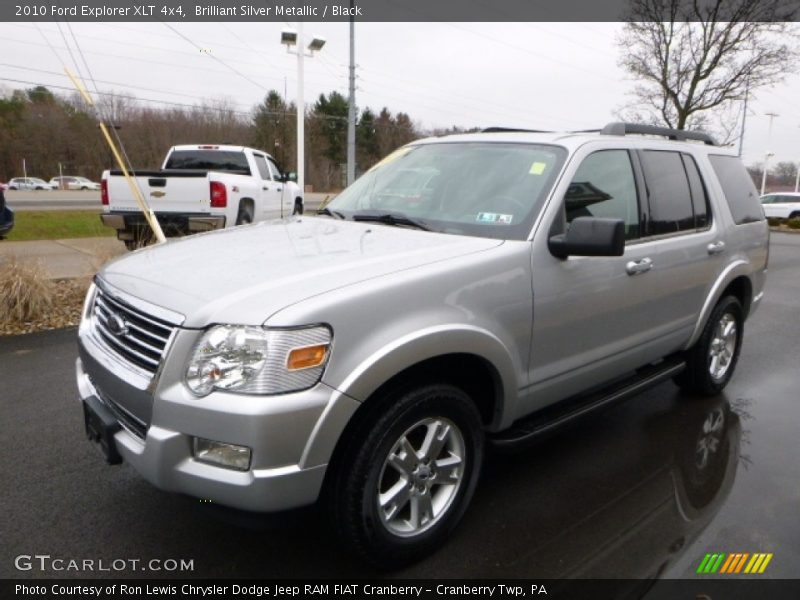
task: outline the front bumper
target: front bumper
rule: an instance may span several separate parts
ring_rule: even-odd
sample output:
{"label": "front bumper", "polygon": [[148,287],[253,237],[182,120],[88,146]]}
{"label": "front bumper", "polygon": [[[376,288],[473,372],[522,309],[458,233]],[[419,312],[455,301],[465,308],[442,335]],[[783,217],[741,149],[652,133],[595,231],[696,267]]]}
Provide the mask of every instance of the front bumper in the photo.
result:
{"label": "front bumper", "polygon": [[[222,505],[250,511],[272,512],[313,504],[319,496],[327,465],[339,434],[358,405],[354,400],[321,383],[304,392],[268,397],[245,396],[215,392],[204,398],[193,397],[175,374],[183,370],[183,365],[173,371],[168,363],[147,391],[151,400],[149,423],[142,429],[134,427],[124,417],[124,398],[130,394],[138,394],[137,402],[141,403],[141,391],[128,384],[117,374],[109,373],[103,364],[108,365],[109,354],[88,335],[79,337],[80,357],[75,364],[80,400],[96,397],[120,416],[120,429],[112,434],[118,454],[148,481],[160,489],[187,494]],[[193,437],[198,437],[246,446],[252,449],[251,468],[247,471],[238,471],[201,462],[194,458],[192,448]],[[183,336],[177,336],[173,348],[190,345],[193,332],[183,330]]]}

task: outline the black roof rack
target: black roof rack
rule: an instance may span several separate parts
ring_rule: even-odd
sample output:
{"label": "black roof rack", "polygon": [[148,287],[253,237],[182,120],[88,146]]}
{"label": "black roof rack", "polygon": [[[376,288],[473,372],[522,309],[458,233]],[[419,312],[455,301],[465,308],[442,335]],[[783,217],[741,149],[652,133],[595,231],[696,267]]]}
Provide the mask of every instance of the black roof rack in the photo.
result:
{"label": "black roof rack", "polygon": [[666,137],[671,140],[680,141],[695,140],[714,146],[719,145],[709,134],[697,131],[681,130],[664,127],[643,124],[619,122],[614,122],[608,124],[600,131],[601,135],[619,135],[624,136],[628,134],[636,134],[662,136]]}
{"label": "black roof rack", "polygon": [[489,127],[482,130],[481,129],[481,133],[502,133],[515,132],[538,133],[553,133],[552,131],[542,130],[523,129],[519,128],[495,127]]}

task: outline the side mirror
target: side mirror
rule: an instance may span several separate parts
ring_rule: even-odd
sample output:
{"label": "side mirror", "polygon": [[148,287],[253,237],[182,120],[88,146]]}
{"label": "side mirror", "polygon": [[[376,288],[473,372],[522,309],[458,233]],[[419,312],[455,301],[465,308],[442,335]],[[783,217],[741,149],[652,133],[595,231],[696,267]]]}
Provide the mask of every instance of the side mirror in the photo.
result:
{"label": "side mirror", "polygon": [[578,217],[572,221],[566,233],[552,236],[548,241],[548,248],[553,256],[564,259],[571,255],[576,256],[623,256],[625,246],[625,223],[619,219],[614,219],[587,217]]}
{"label": "side mirror", "polygon": [[283,181],[286,182],[297,182],[297,174],[294,172],[290,172],[288,173],[284,173],[282,177]]}

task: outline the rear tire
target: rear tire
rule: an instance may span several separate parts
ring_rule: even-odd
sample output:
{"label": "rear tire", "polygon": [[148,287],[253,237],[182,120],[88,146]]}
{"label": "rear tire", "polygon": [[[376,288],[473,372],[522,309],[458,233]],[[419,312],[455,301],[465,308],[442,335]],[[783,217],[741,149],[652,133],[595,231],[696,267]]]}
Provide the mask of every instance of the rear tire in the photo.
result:
{"label": "rear tire", "polygon": [[238,215],[237,216],[236,225],[247,225],[253,223],[253,217],[250,210],[247,205],[242,205],[239,209]]}
{"label": "rear tire", "polygon": [[708,396],[717,395],[727,384],[733,375],[741,348],[743,329],[743,311],[739,300],[732,296],[726,296],[718,302],[711,314],[700,337],[693,347],[686,352],[686,369],[674,379],[680,388],[687,392]]}
{"label": "rear tire", "polygon": [[484,454],[484,436],[480,415],[473,401],[460,389],[448,384],[429,384],[390,393],[381,401],[380,408],[362,421],[346,440],[347,446],[337,458],[337,466],[327,491],[333,525],[343,542],[367,562],[379,568],[396,568],[422,558],[440,546],[461,520],[474,493]]}
{"label": "rear tire", "polygon": [[155,242],[156,239],[154,234],[148,225],[142,225],[140,226],[136,226],[132,231],[133,239],[124,241],[126,248],[130,251],[136,250],[142,248]]}

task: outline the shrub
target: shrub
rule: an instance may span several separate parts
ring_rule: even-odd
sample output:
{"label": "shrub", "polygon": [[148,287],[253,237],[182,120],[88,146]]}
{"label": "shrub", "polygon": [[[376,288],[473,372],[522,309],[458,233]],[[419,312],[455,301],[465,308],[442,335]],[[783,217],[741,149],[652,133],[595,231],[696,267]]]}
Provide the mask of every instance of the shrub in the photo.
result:
{"label": "shrub", "polygon": [[796,217],[795,218],[789,219],[787,222],[788,227],[792,229],[800,229],[800,218]]}
{"label": "shrub", "polygon": [[47,278],[47,274],[40,263],[23,263],[13,256],[0,266],[0,322],[23,322],[37,319],[47,312],[52,306],[55,289],[53,283]]}
{"label": "shrub", "polygon": [[775,217],[768,217],[767,220],[770,227],[776,227],[780,226],[783,221],[781,218]]}

